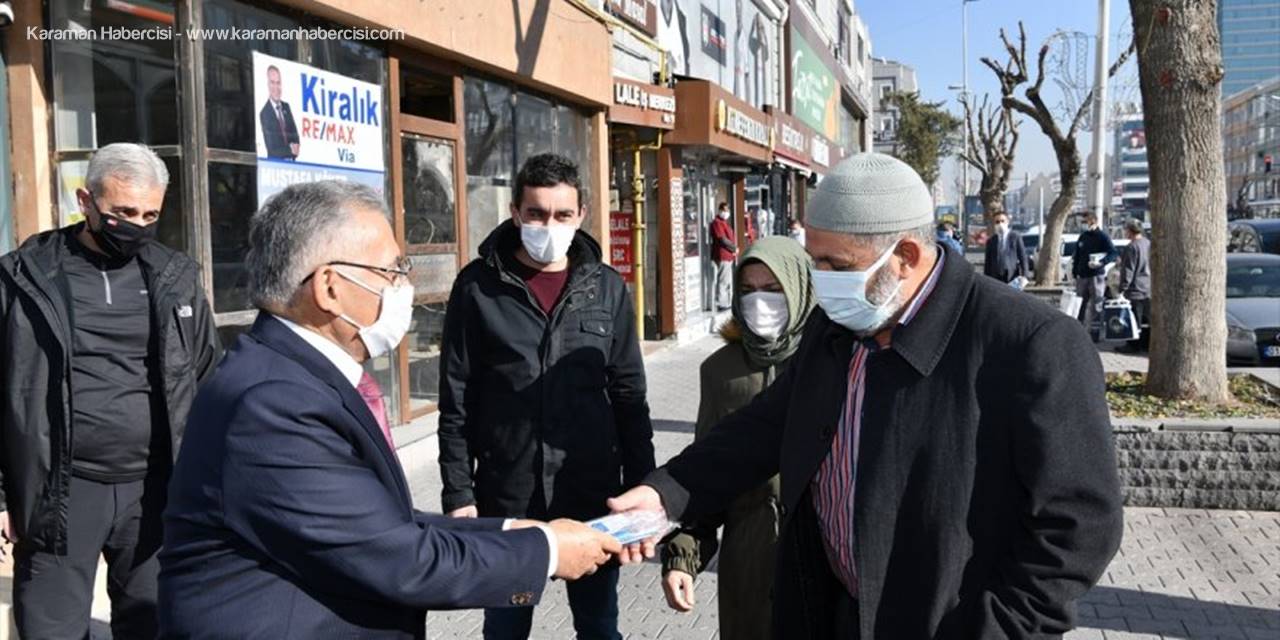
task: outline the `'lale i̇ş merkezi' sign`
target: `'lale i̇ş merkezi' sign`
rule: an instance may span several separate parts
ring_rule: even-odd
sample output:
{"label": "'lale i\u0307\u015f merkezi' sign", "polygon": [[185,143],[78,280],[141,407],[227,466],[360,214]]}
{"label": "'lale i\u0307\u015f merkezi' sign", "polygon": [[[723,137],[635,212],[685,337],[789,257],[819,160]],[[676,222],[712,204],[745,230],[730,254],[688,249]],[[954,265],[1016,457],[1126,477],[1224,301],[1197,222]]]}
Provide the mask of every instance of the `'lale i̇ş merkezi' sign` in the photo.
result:
{"label": "'lale i\u0307\u015f merkezi' sign", "polygon": [[256,144],[258,163],[258,205],[291,184],[326,179],[344,179],[367,184],[382,193],[385,173],[382,90],[380,86],[287,60],[253,52]]}

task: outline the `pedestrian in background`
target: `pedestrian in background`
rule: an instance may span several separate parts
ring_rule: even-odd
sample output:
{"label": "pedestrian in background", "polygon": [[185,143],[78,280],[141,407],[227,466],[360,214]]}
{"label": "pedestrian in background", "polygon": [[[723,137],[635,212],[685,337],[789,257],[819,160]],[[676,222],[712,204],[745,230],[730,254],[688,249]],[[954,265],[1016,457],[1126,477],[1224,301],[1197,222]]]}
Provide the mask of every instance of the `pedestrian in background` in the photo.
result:
{"label": "pedestrian in background", "polygon": [[1105,298],[1107,265],[1114,263],[1119,255],[1109,235],[1100,228],[1097,215],[1090,211],[1081,215],[1082,221],[1086,229],[1079,235],[1073,257],[1073,275],[1075,279],[1076,294],[1081,298],[1081,306],[1077,318],[1090,334],[1095,343],[1100,339],[1100,328],[1094,323],[1100,323]]}
{"label": "pedestrian in background", "polygon": [[[731,414],[633,490],[609,502],[616,511],[664,509],[673,521],[692,521],[722,511],[738,496],[780,473],[782,518],[775,575],[773,637],[781,639],[964,638],[1049,638],[1072,630],[1078,601],[1099,580],[1120,545],[1123,509],[1101,364],[1080,325],[1040,301],[975,273],[967,262],[937,248],[930,191],[912,167],[884,154],[862,153],[843,159],[822,182],[807,209],[808,251],[815,261],[814,288],[818,306],[786,371],[747,406]],[[627,564],[655,552],[653,539],[622,552]]]}
{"label": "pedestrian in background", "polygon": [[994,233],[988,238],[985,249],[984,274],[1003,283],[1010,283],[1019,278],[1027,279],[1030,273],[1028,257],[1021,235],[1011,229],[1007,213],[998,210],[992,217]]}
{"label": "pedestrian in background", "polygon": [[797,219],[790,220],[788,235],[803,247],[805,244],[806,236],[803,224]]}
{"label": "pedestrian in background", "polygon": [[732,280],[733,268],[738,252],[734,230],[729,222],[730,214],[728,204],[723,202],[719,204],[716,217],[711,224],[710,230],[715,279],[714,286],[714,303],[717,311],[724,311],[730,309],[732,301]]}
{"label": "pedestrian in background", "polygon": [[1122,250],[1120,260],[1119,291],[1130,303],[1141,332],[1138,339],[1130,341],[1119,350],[1133,353],[1147,350],[1149,343],[1151,298],[1150,261],[1151,242],[1145,236],[1142,221],[1131,219],[1125,223],[1125,230],[1130,243]]}
{"label": "pedestrian in background", "polygon": [[[810,273],[812,261],[799,244],[789,238],[775,237],[761,240],[744,253],[738,267],[732,319],[720,330],[726,344],[706,359],[700,367],[700,399],[695,439],[702,439],[720,420],[746,405],[784,372],[797,349],[814,303]],[[736,498],[726,511],[688,524],[664,546],[664,590],[669,606],[678,611],[694,610],[694,577],[703,571],[719,551],[718,594],[720,637],[726,640],[763,639],[771,636],[772,591],[778,526],[779,481],[778,476]],[[723,542],[717,541],[717,528],[723,524]]]}
{"label": "pedestrian in background", "polygon": [[956,238],[954,226],[949,222],[944,221],[937,226],[936,233],[936,238],[939,245],[949,248],[956,252],[958,256],[963,256],[965,252],[963,246]]}
{"label": "pedestrian in background", "polygon": [[[444,511],[456,517],[556,518],[591,519],[607,514],[606,499],[620,489],[636,485],[655,465],[644,368],[631,298],[619,273],[602,262],[602,248],[581,227],[587,213],[577,165],[561,155],[545,154],[529,158],[516,176],[510,217],[480,245],[479,254],[457,277],[447,306],[440,363],[439,441]],[[585,640],[619,640],[618,565],[613,563],[566,588],[576,636]],[[483,636],[489,639],[527,638],[531,630],[533,609],[486,609]]]}
{"label": "pedestrian in background", "polygon": [[31,237],[17,250],[0,258],[0,522],[6,539],[14,542],[14,621],[23,638],[87,638],[99,556],[106,558],[113,637],[125,639],[157,636],[157,580],[167,483],[198,384],[213,372],[221,352],[214,320],[200,282],[200,268],[192,259],[155,241],[170,176],[165,165],[146,145],[117,143],[101,147],[88,162],[85,186],[75,192],[85,221]]}

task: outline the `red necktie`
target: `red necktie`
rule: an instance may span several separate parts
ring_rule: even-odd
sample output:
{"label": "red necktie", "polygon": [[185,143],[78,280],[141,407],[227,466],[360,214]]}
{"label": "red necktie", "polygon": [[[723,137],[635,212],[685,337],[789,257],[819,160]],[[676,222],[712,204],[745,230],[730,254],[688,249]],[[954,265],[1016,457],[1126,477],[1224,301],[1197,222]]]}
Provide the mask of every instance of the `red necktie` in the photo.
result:
{"label": "red necktie", "polygon": [[357,391],[374,417],[390,449],[394,454],[396,450],[390,429],[388,424],[382,392],[377,382],[368,372],[364,372],[357,387]]}
{"label": "red necktie", "polygon": [[287,145],[289,143],[287,129],[282,112],[282,108],[278,104],[275,109],[278,125],[281,132],[282,138]]}

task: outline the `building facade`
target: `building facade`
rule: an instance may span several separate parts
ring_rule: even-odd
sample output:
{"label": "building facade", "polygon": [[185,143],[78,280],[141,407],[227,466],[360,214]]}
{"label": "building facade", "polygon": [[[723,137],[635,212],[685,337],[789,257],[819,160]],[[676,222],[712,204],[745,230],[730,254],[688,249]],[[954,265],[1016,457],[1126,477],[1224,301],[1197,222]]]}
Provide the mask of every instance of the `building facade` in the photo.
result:
{"label": "building facade", "polygon": [[1223,60],[1225,75],[1222,86],[1223,95],[1228,96],[1280,76],[1280,0],[1218,0],[1218,23],[1221,36]]}
{"label": "building facade", "polygon": [[[337,176],[370,184],[384,194],[397,236],[413,264],[416,301],[410,334],[398,350],[367,365],[384,390],[393,423],[403,423],[435,410],[444,306],[453,281],[489,233],[509,216],[514,176],[526,157],[547,151],[567,154],[581,165],[589,211],[586,225],[633,288],[645,338],[705,334],[713,325],[709,225],[720,202],[729,203],[741,246],[754,236],[784,233],[790,219],[803,219],[808,192],[839,159],[871,147],[871,49],[866,27],[847,0],[549,0],[476,0],[424,3],[417,0],[147,0],[72,3],[19,0],[2,51],[6,66],[0,93],[9,126],[0,131],[1,180],[14,180],[0,204],[0,251],[8,251],[32,235],[80,221],[75,195],[95,149],[119,141],[146,143],[166,161],[172,177],[159,230],[161,241],[196,258],[225,343],[248,329],[257,314],[249,302],[244,262],[249,221],[264,199],[291,182]],[[272,150],[267,127],[286,125],[264,108],[269,74],[276,73],[295,114],[302,148],[284,158]],[[357,96],[358,115],[325,112],[326,96]],[[359,145],[331,139],[333,131],[359,131]],[[37,28],[43,37],[13,37]]]}
{"label": "building facade", "polygon": [[[398,350],[367,365],[386,393],[392,421],[400,423],[433,410],[438,396],[438,358],[445,302],[457,271],[475,256],[485,236],[508,216],[513,176],[526,157],[549,150],[569,155],[582,166],[589,197],[591,234],[608,241],[607,190],[607,109],[612,101],[611,37],[606,18],[586,5],[562,0],[548,13],[537,0],[470,0],[462,2],[315,0],[154,0],[127,2],[50,2],[14,1],[15,23],[5,40],[15,241],[80,220],[74,192],[83,185],[88,159],[97,148],[119,141],[146,143],[168,163],[171,176],[159,232],[160,240],[197,258],[223,340],[229,344],[254,321],[244,268],[249,220],[265,195],[292,181],[334,175],[371,184],[384,193],[397,235],[413,265],[416,302],[411,332]],[[300,134],[300,151],[285,159],[264,150],[265,127],[277,121],[262,116],[266,64],[279,73]],[[350,90],[357,113],[325,109]],[[30,27],[37,28],[37,37],[17,37]]]}
{"label": "building facade", "polygon": [[873,58],[873,97],[876,111],[873,136],[875,151],[897,156],[898,151],[897,134],[900,115],[898,109],[887,99],[894,93],[914,93],[918,91],[916,73],[913,67],[899,62],[882,58]]}
{"label": "building facade", "polygon": [[[808,191],[831,166],[849,152],[869,149],[870,81],[870,44],[865,29],[849,2],[788,2],[784,0],[597,0],[599,8],[618,21],[613,38],[613,77],[615,92],[609,114],[608,188],[613,262],[629,277],[644,319],[644,336],[653,338],[702,334],[714,327],[710,225],[721,202],[729,206],[741,247],[755,237],[785,233],[789,220],[802,218]],[[673,110],[664,114],[636,109],[646,96],[658,95]]]}
{"label": "building facade", "polygon": [[1112,161],[1112,189],[1111,210],[1114,216],[1148,221],[1149,207],[1149,177],[1144,120],[1139,107],[1133,106],[1117,117],[1114,123],[1115,132]]}
{"label": "building facade", "polygon": [[1225,177],[1229,212],[1234,216],[1280,217],[1280,149],[1280,76],[1269,81],[1246,89],[1223,99],[1223,132]]}

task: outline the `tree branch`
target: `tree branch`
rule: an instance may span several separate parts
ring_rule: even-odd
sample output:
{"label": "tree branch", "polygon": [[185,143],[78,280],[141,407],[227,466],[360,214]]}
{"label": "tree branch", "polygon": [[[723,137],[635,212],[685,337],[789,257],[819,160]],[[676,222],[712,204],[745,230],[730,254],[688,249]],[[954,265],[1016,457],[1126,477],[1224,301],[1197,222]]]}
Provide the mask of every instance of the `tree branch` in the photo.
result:
{"label": "tree branch", "polygon": [[[1084,119],[1091,107],[1093,102],[1096,88],[1096,85],[1087,93],[1085,98],[1074,117],[1068,135],[1073,137],[1082,125]],[[1107,80],[1114,76],[1127,60],[1135,51],[1135,40],[1131,40],[1128,46],[1113,63],[1108,70]]]}

